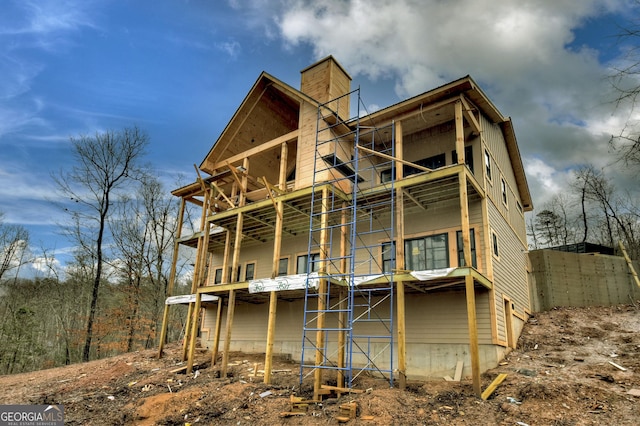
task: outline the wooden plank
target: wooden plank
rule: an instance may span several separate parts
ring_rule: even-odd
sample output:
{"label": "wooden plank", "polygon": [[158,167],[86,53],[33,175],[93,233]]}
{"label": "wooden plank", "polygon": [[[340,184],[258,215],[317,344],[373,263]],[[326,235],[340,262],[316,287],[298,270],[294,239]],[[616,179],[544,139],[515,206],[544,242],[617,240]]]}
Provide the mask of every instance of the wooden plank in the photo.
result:
{"label": "wooden plank", "polygon": [[277,291],[271,291],[270,296],[267,332],[267,338],[265,356],[264,381],[265,384],[269,384],[271,380],[272,370],[273,347],[274,343],[276,318],[277,302]]}
{"label": "wooden plank", "polygon": [[321,389],[333,391],[343,393],[351,393],[360,394],[365,392],[364,390],[358,389],[340,387],[328,385],[321,385]]}
{"label": "wooden plank", "polygon": [[188,357],[186,373],[189,374],[192,372],[193,367],[197,332],[198,328],[201,305],[201,300],[202,296],[200,293],[196,293],[196,299],[193,314],[191,334]]}
{"label": "wooden plank", "polygon": [[[433,170],[417,164],[404,160],[400,158],[391,156],[383,153],[366,148],[362,146],[358,145],[358,149],[380,157],[384,158],[388,160],[399,162],[402,164],[408,165],[417,169],[428,172],[432,172]],[[397,126],[399,122],[397,122],[396,125]]]}
{"label": "wooden plank", "polygon": [[217,304],[218,302],[216,317],[216,323],[214,333],[213,345],[212,350],[212,360],[211,365],[216,365],[217,361],[217,358],[219,350],[219,346],[221,330],[222,308],[222,300],[223,299],[219,298]]}
{"label": "wooden plank", "polygon": [[607,362],[616,368],[622,371],[627,371],[627,368],[623,367],[618,364],[615,363],[611,361],[609,361]]}
{"label": "wooden plank", "polygon": [[[327,284],[327,279],[320,279],[319,284],[317,300],[317,308],[318,312],[316,322],[316,342],[315,367],[322,365],[324,357],[325,356],[323,351],[325,339],[324,323],[325,319]],[[323,186],[322,193],[321,226],[319,247],[320,245],[320,267],[319,269],[321,273],[326,273],[327,268],[328,233],[327,229],[328,225],[328,188]],[[316,368],[314,372],[314,400],[319,399],[322,377],[322,368]]]}
{"label": "wooden plank", "polygon": [[461,100],[457,100],[454,105],[455,115],[455,144],[458,162],[458,164],[465,164],[464,151],[464,126],[463,119],[462,102]]}
{"label": "wooden plank", "polygon": [[227,305],[227,310],[226,325],[225,336],[224,349],[221,370],[221,377],[226,379],[227,375],[231,335],[232,325],[235,307],[235,290],[229,290],[229,295]]}
{"label": "wooden plank", "polygon": [[621,241],[619,241],[619,246],[627,263],[629,270],[632,275],[635,282],[638,287],[640,288],[640,280],[631,260],[627,253],[627,252]]}
{"label": "wooden plank", "polygon": [[462,360],[459,360],[456,365],[454,377],[454,381],[458,382],[461,381],[463,368],[463,364],[464,364]]}
{"label": "wooden plank", "polygon": [[233,163],[244,159],[268,150],[274,149],[284,143],[286,143],[297,139],[299,133],[298,129],[257,146],[220,162],[214,164],[211,168],[213,170],[226,166],[226,163]]}
{"label": "wooden plank", "polygon": [[[271,380],[273,353],[273,348],[275,336],[275,330],[277,306],[277,293],[271,290],[270,295],[267,331],[267,338],[265,354],[264,383],[269,384]],[[275,207],[278,214],[276,218],[272,265],[272,278],[278,275],[278,268],[281,251],[283,221],[282,217],[283,203],[278,202]],[[288,151],[286,141],[281,146],[281,152],[279,176],[279,184],[283,189],[286,185],[286,168]],[[268,193],[271,198],[271,192],[269,189]],[[266,178],[263,179],[266,185]]]}
{"label": "wooden plank", "polygon": [[[406,333],[405,294],[404,283],[401,281],[396,283],[397,297],[396,303],[397,307],[398,370],[399,388],[406,389]],[[396,189],[396,217],[395,217],[397,232],[395,237],[396,243],[396,269],[405,270],[404,235],[404,191],[401,189]],[[402,160],[404,156],[403,145],[403,129],[402,122],[395,122],[395,145],[397,157],[395,167],[395,181],[399,181],[403,179],[403,165]]]}
{"label": "wooden plank", "polygon": [[465,277],[465,289],[467,305],[468,327],[469,333],[472,376],[473,388],[476,395],[481,396],[480,364],[479,357],[478,335],[475,298],[474,279],[470,274]]}
{"label": "wooden plank", "polygon": [[499,374],[481,395],[481,399],[483,400],[487,400],[499,385],[506,379],[507,375],[508,374],[501,373],[503,374]]}
{"label": "wooden plank", "polygon": [[[338,360],[337,383],[337,387],[344,387],[345,383],[345,376],[344,369],[346,365],[346,339],[347,311],[348,293],[346,288],[341,287],[339,293],[339,307],[338,320],[339,328],[344,329],[338,332]],[[342,202],[340,236],[340,272],[346,275],[348,266],[347,262],[348,238],[348,227],[347,206],[346,202]]]}

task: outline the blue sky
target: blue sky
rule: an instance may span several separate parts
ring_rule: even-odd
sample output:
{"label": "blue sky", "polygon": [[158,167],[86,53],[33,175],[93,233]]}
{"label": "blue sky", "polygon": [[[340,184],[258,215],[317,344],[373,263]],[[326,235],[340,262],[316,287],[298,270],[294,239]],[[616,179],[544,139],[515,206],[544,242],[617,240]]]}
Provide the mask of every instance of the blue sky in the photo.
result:
{"label": "blue sky", "polygon": [[35,252],[41,247],[63,251],[71,245],[55,232],[64,215],[51,204],[56,192],[50,174],[70,166],[70,137],[138,124],[151,138],[148,160],[154,164],[169,190],[174,187],[180,175],[192,181],[194,163],[199,164],[263,69],[297,88],[300,69],[332,53],[352,75],[354,86],[361,85],[363,101],[373,109],[389,105],[470,73],[504,114],[512,117],[536,205],[541,205],[549,195],[563,190],[573,167],[590,161],[601,167],[608,164],[608,136],[619,131],[626,111],[613,109],[611,91],[605,77],[623,58],[624,49],[614,36],[629,17],[639,16],[633,2],[622,0],[582,1],[504,0],[498,8],[493,0],[387,0],[315,1],[293,0],[165,0],[161,1],[71,0],[3,0],[0,21],[0,206],[5,222],[23,224],[29,229]]}

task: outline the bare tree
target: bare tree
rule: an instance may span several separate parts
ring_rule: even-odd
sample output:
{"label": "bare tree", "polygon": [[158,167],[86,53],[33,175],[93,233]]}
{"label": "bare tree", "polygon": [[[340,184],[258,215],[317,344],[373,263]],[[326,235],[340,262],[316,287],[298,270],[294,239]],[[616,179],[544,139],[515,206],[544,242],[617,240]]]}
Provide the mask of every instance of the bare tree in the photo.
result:
{"label": "bare tree", "polygon": [[546,209],[536,215],[534,226],[543,245],[547,247],[558,245],[563,242],[563,230],[565,226],[562,217],[553,211]]}
{"label": "bare tree", "polygon": [[91,256],[95,264],[95,275],[93,279],[92,294],[87,322],[85,342],[82,357],[83,361],[89,360],[100,285],[103,278],[103,271],[106,224],[116,193],[139,176],[141,169],[139,163],[148,143],[148,136],[136,127],[115,131],[108,131],[90,136],[82,136],[71,138],[75,163],[70,171],[64,171],[53,177],[61,193],[75,203],[66,209],[71,215],[71,225],[67,230],[76,243]]}
{"label": "bare tree", "polygon": [[17,269],[26,262],[25,255],[27,250],[29,237],[28,231],[20,225],[10,224],[6,224],[2,222],[3,215],[0,211],[0,282],[10,270]]}
{"label": "bare tree", "polygon": [[[614,73],[609,77],[617,94],[616,108],[628,110],[628,119],[618,135],[611,136],[611,144],[625,164],[630,165],[640,166],[640,123],[632,120],[640,95],[640,48],[640,19],[636,18],[622,25],[618,35],[619,41],[626,55],[617,67],[613,67]],[[636,10],[640,9],[640,1],[636,0]]]}

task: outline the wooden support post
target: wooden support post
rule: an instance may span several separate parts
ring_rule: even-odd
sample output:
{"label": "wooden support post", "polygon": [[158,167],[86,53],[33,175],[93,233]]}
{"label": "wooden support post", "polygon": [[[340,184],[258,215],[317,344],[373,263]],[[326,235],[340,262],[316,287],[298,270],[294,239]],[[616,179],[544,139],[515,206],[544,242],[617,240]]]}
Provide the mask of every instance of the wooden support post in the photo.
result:
{"label": "wooden support post", "polygon": [[479,355],[479,349],[477,323],[476,312],[475,296],[474,279],[472,275],[465,275],[465,287],[468,323],[471,364],[473,389],[477,396],[481,396],[480,364]]}
{"label": "wooden support post", "polygon": [[269,384],[271,380],[273,353],[273,348],[275,333],[277,302],[277,291],[271,291],[270,293],[268,319],[267,341],[265,357],[264,378],[264,383]]}
{"label": "wooden support post", "polygon": [[[229,292],[225,335],[224,350],[221,371],[221,377],[227,377],[229,355],[232,329],[233,318],[235,309],[235,290],[231,289]],[[229,277],[229,282],[235,282],[237,277],[236,273],[239,261],[242,240],[243,222],[243,213],[239,212],[237,215],[235,241],[233,249],[232,264],[231,271],[232,269],[231,277]],[[247,181],[247,175],[249,168],[249,159],[245,157],[243,164],[245,172],[241,183],[246,190]],[[239,208],[245,205],[245,199],[244,192],[241,191],[239,197],[238,204]],[[234,190],[234,194],[237,192]]]}
{"label": "wooden support post", "polygon": [[187,361],[188,345],[189,339],[192,319],[194,307],[194,303],[189,303],[185,326],[184,327],[184,333],[182,345],[182,352],[181,361]]}
{"label": "wooden support post", "polygon": [[187,365],[186,373],[189,374],[192,372],[196,344],[198,327],[201,307],[201,293],[197,292],[196,297],[191,330],[191,335]]}
{"label": "wooden support post", "polygon": [[[404,283],[401,281],[396,282],[397,298],[397,319],[398,371],[399,389],[405,389],[406,385],[406,332],[405,309],[405,300]],[[401,270],[405,270],[404,235],[404,194],[402,190],[396,190],[396,234],[395,242],[396,246],[395,253],[396,269]],[[395,122],[395,143],[396,157],[403,160],[403,134],[401,122]],[[395,169],[395,180],[398,181],[403,178],[403,164],[396,160]]]}
{"label": "wooden support post", "polygon": [[[208,250],[206,246],[208,243],[208,229],[209,223],[207,219],[211,196],[210,191],[204,190],[204,199],[201,212],[201,216],[200,229],[203,231],[201,236],[198,239],[195,265],[194,266],[194,274],[191,289],[191,294],[195,294],[200,283],[201,277],[204,271],[203,263],[206,263],[207,254]],[[187,324],[185,328],[185,337],[183,343],[183,351],[182,360],[187,359],[188,347],[192,344],[189,342],[196,339],[196,335],[191,333],[193,323],[198,323],[197,318],[199,312],[193,309],[193,303],[190,303],[190,307],[189,311],[191,315],[187,320]],[[199,177],[200,181],[202,182],[201,178]]]}
{"label": "wooden support post", "polygon": [[630,272],[637,286],[640,288],[640,278],[639,280],[638,275],[636,272],[631,259],[628,254],[622,242],[623,241],[619,241],[619,247],[627,263]]}
{"label": "wooden support post", "polygon": [[[270,295],[268,320],[267,337],[265,356],[264,381],[265,385],[270,383],[272,370],[273,347],[275,336],[275,330],[277,306],[277,292],[271,290]],[[276,205],[277,214],[276,219],[274,244],[272,268],[272,277],[277,276],[282,240],[283,216],[283,205],[282,201],[278,201]],[[286,170],[288,150],[287,142],[283,142],[281,146],[279,177],[279,187],[284,190],[286,186]]]}
{"label": "wooden support post", "polygon": [[[320,278],[319,283],[317,308],[318,312],[316,322],[316,349],[314,379],[314,400],[320,399],[320,392],[322,377],[322,368],[317,368],[324,363],[324,358],[325,332],[324,330],[327,290],[328,283],[326,278]],[[322,190],[321,230],[320,233],[320,273],[327,273],[326,263],[328,246],[328,199],[329,195],[326,185]]]}
{"label": "wooden support post", "polygon": [[219,348],[220,334],[221,330],[222,308],[223,304],[222,303],[222,298],[218,298],[218,303],[216,317],[216,323],[215,327],[213,343],[212,352],[212,361],[211,365],[216,365]]}
{"label": "wooden support post", "polygon": [[464,133],[463,110],[462,100],[457,100],[455,103],[455,124],[456,146],[456,151],[458,160],[458,164],[465,164],[464,147]]}
{"label": "wooden support post", "polygon": [[[345,387],[345,373],[346,341],[347,315],[346,311],[348,307],[348,302],[347,298],[349,297],[348,290],[342,287],[339,292],[339,303],[338,326],[341,330],[338,333],[338,358],[337,387]],[[349,233],[347,227],[347,205],[344,201],[342,204],[340,244],[340,271],[343,275],[347,273],[347,243]]]}
{"label": "wooden support post", "polygon": [[232,325],[234,315],[235,305],[235,290],[231,289],[233,290],[229,290],[229,294],[227,304],[227,309],[226,326],[225,337],[221,370],[221,378],[226,378],[227,376],[229,356],[230,345]]}
{"label": "wooden support post", "polygon": [[[180,207],[177,225],[171,266],[167,291],[165,298],[172,296],[173,291],[175,284],[179,246],[178,240],[181,236],[184,215],[185,207],[185,199],[181,197]],[[169,313],[169,305],[165,304],[158,351],[158,358],[162,358],[163,349],[167,339],[167,332]]]}

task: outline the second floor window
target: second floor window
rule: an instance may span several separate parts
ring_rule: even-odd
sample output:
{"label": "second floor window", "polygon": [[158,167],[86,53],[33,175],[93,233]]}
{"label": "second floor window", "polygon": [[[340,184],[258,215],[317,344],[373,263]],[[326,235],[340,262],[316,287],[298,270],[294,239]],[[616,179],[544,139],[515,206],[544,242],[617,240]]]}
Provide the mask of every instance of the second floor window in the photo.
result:
{"label": "second floor window", "polygon": [[484,153],[485,171],[487,180],[491,181],[492,177],[491,172],[491,159],[489,153],[485,149]]}
{"label": "second floor window", "polygon": [[[429,270],[445,268],[449,267],[448,246],[448,233],[443,233],[409,240],[405,240],[405,269],[410,270]],[[382,262],[383,260],[383,272],[390,272],[393,267],[395,255],[394,245],[388,243],[383,245]]]}
{"label": "second floor window", "polygon": [[[457,237],[458,266],[465,266],[464,255],[463,242],[462,231],[457,231],[456,235]],[[471,255],[472,267],[477,268],[476,250],[474,229],[472,227],[470,230],[470,239]]]}
{"label": "second floor window", "polygon": [[282,258],[279,260],[278,269],[278,276],[288,275],[288,263],[289,259],[287,258]]}
{"label": "second floor window", "polygon": [[297,257],[297,274],[304,274],[309,272],[308,266],[310,262],[311,264],[310,272],[318,272],[320,267],[320,257],[319,253],[314,253],[310,255],[312,256],[306,255],[302,255]]}

